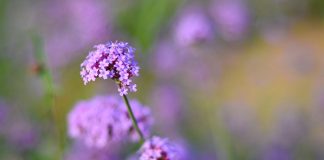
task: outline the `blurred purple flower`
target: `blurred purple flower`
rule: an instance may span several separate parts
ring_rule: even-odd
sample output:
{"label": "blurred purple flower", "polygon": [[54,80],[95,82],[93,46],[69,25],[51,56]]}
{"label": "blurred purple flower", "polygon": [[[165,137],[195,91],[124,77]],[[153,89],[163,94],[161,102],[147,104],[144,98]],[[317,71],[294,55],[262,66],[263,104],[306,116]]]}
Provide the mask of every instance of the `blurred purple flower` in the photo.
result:
{"label": "blurred purple flower", "polygon": [[151,61],[150,61],[155,74],[160,78],[164,78],[162,79],[173,77],[179,72],[181,68],[181,64],[183,59],[181,57],[181,53],[177,52],[177,49],[174,44],[173,44],[169,42],[162,42],[161,44],[160,42],[156,48]]}
{"label": "blurred purple flower", "polygon": [[[311,119],[316,122],[313,123],[322,123],[322,122],[324,119],[324,117],[322,116],[324,113],[324,89],[323,80],[324,78],[320,78],[316,80],[316,81],[313,85],[311,93],[312,97],[312,101],[311,103],[313,104],[310,109]],[[324,77],[323,75],[322,77]]]}
{"label": "blurred purple flower", "polygon": [[183,96],[181,92],[177,87],[170,85],[162,85],[157,87],[152,95],[152,104],[154,112],[154,113],[158,113],[153,117],[156,117],[158,125],[161,131],[165,133],[165,134],[170,133],[168,134],[177,132],[176,128],[179,128],[179,121],[181,121],[183,110],[183,103],[182,96]]}
{"label": "blurred purple flower", "polygon": [[[181,76],[184,82],[187,86],[186,87],[195,89],[196,90],[200,90],[204,92],[208,92],[214,88],[213,86],[217,86],[222,74],[222,64],[221,60],[217,59],[218,58],[211,57],[207,54],[195,54],[197,55],[192,54],[191,56],[187,56],[187,58],[185,61],[184,68],[182,72],[183,75]],[[196,85],[191,85],[194,84]]]}
{"label": "blurred purple flower", "polygon": [[8,117],[8,111],[9,113],[7,105],[8,104],[4,104],[6,103],[0,100],[0,127],[1,125],[0,130],[0,134],[3,134],[5,131],[5,126],[7,125]]}
{"label": "blurred purple flower", "polygon": [[308,131],[308,125],[306,120],[303,116],[301,111],[299,110],[298,105],[292,104],[284,104],[286,105],[281,105],[277,111],[278,113],[274,115],[276,115],[275,120],[275,124],[272,135],[271,136],[271,141],[274,143],[279,144],[283,146],[289,147],[293,147],[295,145],[300,144],[297,142],[301,142],[306,135]]}
{"label": "blurred purple flower", "polygon": [[307,76],[313,73],[316,69],[316,58],[313,54],[315,51],[310,47],[303,44],[294,44],[290,46],[284,54],[285,65],[286,64],[287,65],[287,69],[291,69],[291,72],[294,73],[294,72],[300,75],[301,76]]}
{"label": "blurred purple flower", "polygon": [[196,153],[192,150],[191,149],[188,143],[183,139],[178,139],[173,141],[174,142],[173,144],[175,147],[178,154],[178,158],[181,160],[194,160],[195,158],[194,154]]}
{"label": "blurred purple flower", "polygon": [[[172,44],[166,43],[161,43],[157,48],[154,54],[153,53],[152,65],[157,76],[162,77],[171,77],[175,73],[177,72],[178,64],[177,53],[175,48]],[[163,60],[163,61],[160,60],[164,59]]]}
{"label": "blurred purple flower", "polygon": [[14,147],[20,151],[30,150],[36,147],[39,141],[39,136],[36,129],[31,124],[26,121],[23,121],[19,120],[21,121],[16,121],[8,127],[8,130],[6,134],[8,141]]}
{"label": "blurred purple flower", "polygon": [[[77,56],[76,53],[81,53],[80,50],[94,41],[96,41],[99,39],[106,38],[109,33],[111,29],[110,18],[106,16],[109,9],[105,6],[109,6],[104,1],[100,0],[71,0],[67,1],[59,0],[53,1],[45,1],[41,11],[41,22],[43,27],[43,31],[45,36],[45,50],[48,55],[50,66],[56,67],[64,65],[69,61]],[[48,17],[45,19],[42,17]]]}
{"label": "blurred purple flower", "polygon": [[172,143],[166,138],[162,138],[154,136],[154,137],[150,139],[145,141],[145,142],[142,146],[139,151],[139,160],[181,160],[182,158],[177,147],[177,146]]}
{"label": "blurred purple flower", "polygon": [[116,148],[112,147],[108,149],[109,148],[96,149],[98,148],[89,148],[83,144],[77,142],[73,144],[71,148],[68,152],[64,159],[67,160],[120,160],[120,157],[118,157],[117,152],[118,151]]}
{"label": "blurred purple flower", "polygon": [[273,147],[269,147],[265,152],[262,158],[262,160],[291,160],[293,159],[291,151],[289,151],[289,150],[279,146],[271,146]]}
{"label": "blurred purple flower", "polygon": [[261,29],[260,28],[261,33],[260,33],[262,37],[267,43],[272,44],[280,44],[283,40],[284,42],[284,37],[286,37],[288,33],[287,29],[283,27],[275,25],[271,25],[267,24],[269,25],[265,25],[265,27],[260,27]]}
{"label": "blurred purple flower", "polygon": [[222,37],[226,40],[231,41],[239,40],[242,39],[248,30],[249,25],[250,21],[250,17],[248,9],[244,2],[239,0],[217,1],[215,0],[213,4],[211,6],[211,13],[214,20]]}
{"label": "blurred purple flower", "polygon": [[211,40],[213,37],[213,32],[212,25],[208,17],[204,14],[202,10],[197,8],[190,8],[183,12],[183,13],[180,18],[177,22],[175,28],[175,37],[174,37],[177,43],[181,46],[188,46],[199,43],[200,42]]}
{"label": "blurred purple flower", "polygon": [[136,90],[136,84],[133,84],[131,78],[134,76],[139,76],[139,67],[136,62],[134,56],[135,49],[126,43],[124,42],[109,42],[105,44],[100,44],[95,46],[95,50],[90,52],[89,54],[81,65],[81,70],[80,74],[83,79],[85,85],[86,84],[91,81],[95,81],[95,79],[99,77],[105,79],[109,78],[117,82],[119,87],[118,90],[121,96],[128,94],[128,91],[135,92]]}
{"label": "blurred purple flower", "polygon": [[260,126],[258,119],[257,121],[257,116],[255,112],[250,105],[249,105],[243,100],[232,100],[228,102],[222,107],[220,114],[220,116],[224,118],[223,119],[225,127],[228,129],[230,134],[238,140],[239,141],[235,143],[242,143],[246,145],[250,145],[252,146],[257,143],[258,143],[261,137],[257,136],[259,132],[259,128],[256,126]]}
{"label": "blurred purple flower", "polygon": [[[111,144],[116,144],[113,142],[125,141],[128,139],[132,141],[139,141],[139,135],[134,131],[131,120],[125,106],[123,101],[119,97],[109,96],[98,96],[88,100],[77,103],[73,110],[69,113],[68,118],[68,130],[70,138],[78,139],[86,143],[87,146],[91,147],[102,148]],[[150,133],[150,129],[153,121],[150,115],[150,110],[146,107],[142,106],[140,103],[135,100],[131,100],[130,102],[133,107],[133,111],[139,126],[141,130],[146,138]]]}

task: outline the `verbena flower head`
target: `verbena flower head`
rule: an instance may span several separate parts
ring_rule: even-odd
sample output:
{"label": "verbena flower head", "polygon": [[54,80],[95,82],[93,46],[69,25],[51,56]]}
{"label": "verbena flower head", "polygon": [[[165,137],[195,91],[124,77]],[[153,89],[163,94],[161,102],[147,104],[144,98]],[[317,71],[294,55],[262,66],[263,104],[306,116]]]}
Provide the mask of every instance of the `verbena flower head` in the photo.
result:
{"label": "verbena flower head", "polygon": [[[76,104],[72,111],[68,114],[68,128],[69,136],[72,138],[83,141],[88,147],[102,148],[116,142],[125,141],[130,139],[132,141],[139,141],[139,136],[134,130],[131,125],[132,121],[129,117],[126,107],[123,102],[119,97],[111,96],[98,96],[86,101],[82,101]],[[130,102],[133,107],[134,105],[134,114],[139,124],[140,129],[142,130],[145,136],[149,136],[150,130],[152,124],[152,120],[149,109],[143,106],[136,101],[132,100]]]}
{"label": "verbena flower head", "polygon": [[95,81],[97,77],[98,78],[107,79],[109,78],[117,82],[119,86],[118,90],[121,96],[125,95],[129,92],[127,91],[136,92],[136,84],[133,84],[131,78],[139,75],[139,67],[136,62],[134,58],[135,49],[125,42],[115,42],[109,42],[105,44],[100,44],[95,46],[95,50],[91,51],[84,61],[81,65],[81,70],[80,74],[83,79],[85,85],[86,84],[91,81]]}
{"label": "verbena flower head", "polygon": [[170,142],[168,139],[154,136],[154,137],[146,141],[141,148],[139,152],[140,155],[139,160],[180,160],[179,154],[177,149],[175,145],[171,143]]}

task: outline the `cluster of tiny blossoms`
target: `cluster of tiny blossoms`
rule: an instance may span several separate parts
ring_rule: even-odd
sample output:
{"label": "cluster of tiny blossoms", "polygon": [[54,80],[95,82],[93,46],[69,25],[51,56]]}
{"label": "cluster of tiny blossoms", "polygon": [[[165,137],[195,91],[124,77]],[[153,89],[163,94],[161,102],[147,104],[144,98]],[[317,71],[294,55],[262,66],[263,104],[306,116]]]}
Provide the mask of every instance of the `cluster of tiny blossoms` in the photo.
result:
{"label": "cluster of tiny blossoms", "polygon": [[[77,139],[83,141],[88,147],[102,148],[109,145],[115,142],[119,142],[129,140],[134,142],[139,141],[140,137],[139,136],[131,124],[132,122],[128,113],[125,105],[122,100],[118,97],[112,96],[97,96],[87,101],[82,101],[76,104],[72,111],[68,114],[68,131],[71,138]],[[130,102],[134,109],[133,111],[139,126],[145,137],[149,136],[152,123],[153,122],[150,111],[147,107],[142,106],[140,103],[135,100],[131,100]]]}
{"label": "cluster of tiny blossoms", "polygon": [[[133,121],[137,124],[144,137],[147,138],[150,134],[150,129],[153,122],[150,111],[147,107],[142,106],[137,100],[131,100],[129,108],[118,98],[113,96],[97,96],[90,100],[79,102],[68,115],[68,131],[71,138],[77,139],[83,141],[89,147],[104,148],[110,145],[114,146],[115,142],[120,142],[124,140],[128,140],[134,142],[140,141],[141,138],[139,134],[136,130]],[[99,77],[105,79],[109,78],[115,81],[118,85],[118,90],[121,96],[124,96],[126,103],[128,98],[125,96],[129,91],[136,92],[136,84],[133,84],[130,78],[134,76],[138,76],[139,68],[134,58],[135,49],[124,42],[109,42],[106,44],[100,44],[95,46],[95,50],[90,52],[83,63],[81,65],[81,76],[85,84],[91,81],[95,81]],[[179,160],[178,154],[175,145],[171,144],[166,138],[155,137],[146,140],[136,156],[141,160]],[[134,118],[129,114],[133,112]],[[129,111],[130,107],[132,111]]]}
{"label": "cluster of tiny blossoms", "polygon": [[135,92],[136,90],[136,84],[132,83],[131,77],[139,75],[139,67],[135,61],[134,57],[135,48],[131,47],[128,43],[124,42],[119,42],[109,42],[105,44],[100,44],[95,46],[95,50],[91,51],[84,61],[81,65],[81,70],[80,74],[83,79],[85,85],[86,84],[91,81],[95,81],[98,77],[103,79],[107,79],[109,78],[117,82],[119,87],[118,90],[121,96],[126,95],[128,91]]}
{"label": "cluster of tiny blossoms", "polygon": [[146,141],[143,145],[139,151],[140,157],[139,155],[139,160],[180,160],[180,157],[178,157],[178,152],[175,145],[171,143],[170,142],[169,140],[165,138],[162,138],[155,136],[154,137]]}

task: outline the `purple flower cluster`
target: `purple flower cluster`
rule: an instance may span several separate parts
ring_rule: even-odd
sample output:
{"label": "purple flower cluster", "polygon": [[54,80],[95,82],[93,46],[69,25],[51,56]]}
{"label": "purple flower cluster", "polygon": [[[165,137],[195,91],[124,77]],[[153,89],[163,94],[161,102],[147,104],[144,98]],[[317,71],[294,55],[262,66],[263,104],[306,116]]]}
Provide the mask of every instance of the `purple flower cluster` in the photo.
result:
{"label": "purple flower cluster", "polygon": [[80,74],[83,79],[85,85],[86,84],[91,81],[95,81],[99,77],[103,79],[108,79],[108,78],[112,79],[117,82],[119,86],[118,90],[121,96],[125,95],[129,92],[127,91],[136,92],[136,84],[132,83],[131,77],[139,75],[139,67],[135,61],[134,57],[135,48],[131,47],[128,43],[123,42],[119,42],[109,42],[105,44],[100,44],[95,46],[95,50],[90,52],[83,63],[81,65],[81,70]]}
{"label": "purple flower cluster", "polygon": [[146,141],[141,148],[139,152],[140,155],[139,160],[178,160],[180,159],[177,148],[174,144],[170,143],[169,139],[157,137],[156,136]]}
{"label": "purple flower cluster", "polygon": [[[131,100],[129,105],[126,95],[129,91],[136,92],[136,84],[132,83],[131,77],[138,76],[139,68],[134,58],[135,49],[124,42],[108,42],[110,43],[96,45],[95,50],[90,52],[81,66],[81,70],[80,74],[85,84],[91,81],[95,81],[97,77],[104,79],[110,78],[118,84],[118,90],[121,96],[124,96],[126,104],[118,97],[112,96],[98,96],[86,101],[79,102],[73,109],[68,116],[68,131],[70,137],[82,142],[88,147],[96,149],[107,149],[108,146],[116,146],[120,142],[126,141],[137,142],[146,138],[150,135],[150,131],[153,121],[151,115],[151,111],[135,100]],[[175,150],[180,147],[172,144],[165,138],[154,137],[145,141],[135,158],[137,159],[144,160],[178,160],[181,156],[180,150]],[[103,159],[107,155],[103,154]],[[97,153],[100,155],[101,151]]]}
{"label": "purple flower cluster", "polygon": [[[98,96],[87,101],[83,101],[79,102],[69,114],[68,117],[68,131],[71,138],[77,139],[83,141],[88,147],[102,148],[112,143],[117,142],[124,141],[128,139],[132,141],[139,141],[139,136],[132,126],[132,122],[125,106],[122,100],[117,97],[113,96]],[[133,107],[133,111],[136,119],[138,123],[139,127],[145,136],[149,136],[151,126],[153,122],[150,112],[148,108],[143,106],[135,100],[131,100],[130,102]]]}

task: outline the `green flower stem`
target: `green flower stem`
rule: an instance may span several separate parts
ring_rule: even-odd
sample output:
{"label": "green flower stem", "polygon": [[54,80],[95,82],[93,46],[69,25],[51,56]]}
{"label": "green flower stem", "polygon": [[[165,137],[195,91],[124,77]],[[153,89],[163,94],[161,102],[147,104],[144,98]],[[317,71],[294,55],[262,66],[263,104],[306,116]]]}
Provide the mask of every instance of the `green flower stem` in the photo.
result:
{"label": "green flower stem", "polygon": [[59,145],[56,156],[57,155],[59,159],[62,159],[63,155],[63,151],[65,147],[65,143],[64,136],[62,131],[62,127],[60,127],[59,123],[60,119],[59,115],[59,111],[56,105],[55,104],[55,95],[54,84],[51,72],[47,65],[46,60],[46,55],[43,49],[43,45],[41,37],[35,35],[31,38],[33,38],[34,48],[35,49],[34,54],[36,60],[36,64],[39,68],[39,70],[36,74],[41,78],[43,85],[45,93],[45,99],[49,106],[50,106],[50,110],[52,118],[54,124],[54,128],[57,139]]}
{"label": "green flower stem", "polygon": [[123,95],[123,98],[127,107],[128,111],[129,114],[132,120],[132,123],[133,125],[140,137],[140,142],[142,143],[144,142],[144,138],[143,134],[139,128],[138,125],[137,120],[135,118],[132,110],[130,104],[126,95]]}

